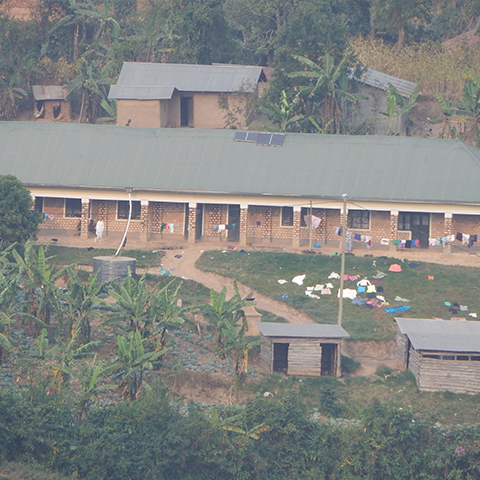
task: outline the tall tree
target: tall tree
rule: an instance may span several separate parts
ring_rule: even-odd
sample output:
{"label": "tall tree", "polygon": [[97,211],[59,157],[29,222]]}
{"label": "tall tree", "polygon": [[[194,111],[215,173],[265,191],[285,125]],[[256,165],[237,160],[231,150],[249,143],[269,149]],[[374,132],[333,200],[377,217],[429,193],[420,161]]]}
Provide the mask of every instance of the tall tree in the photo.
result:
{"label": "tall tree", "polygon": [[41,220],[41,216],[38,211],[32,210],[33,202],[29,191],[17,178],[11,175],[0,175],[0,244],[4,247],[12,243],[17,242],[22,243],[35,236],[38,230],[38,226]]}
{"label": "tall tree", "polygon": [[372,0],[372,8],[371,12],[373,21],[376,28],[382,28],[388,31],[396,31],[397,35],[397,47],[402,48],[405,42],[405,29],[409,23],[413,21],[420,23],[425,23],[430,19],[432,6],[432,0]]}

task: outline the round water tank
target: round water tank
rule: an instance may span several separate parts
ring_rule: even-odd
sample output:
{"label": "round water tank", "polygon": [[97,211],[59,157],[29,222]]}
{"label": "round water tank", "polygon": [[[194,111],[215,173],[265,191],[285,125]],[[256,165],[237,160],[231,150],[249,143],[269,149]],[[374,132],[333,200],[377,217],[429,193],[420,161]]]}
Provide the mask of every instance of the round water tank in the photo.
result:
{"label": "round water tank", "polygon": [[121,283],[125,277],[126,277],[129,271],[134,276],[136,272],[136,259],[128,257],[98,256],[100,257],[94,257],[93,262],[93,269],[95,273],[98,272],[98,275],[97,279],[99,283],[109,281],[118,278]]}

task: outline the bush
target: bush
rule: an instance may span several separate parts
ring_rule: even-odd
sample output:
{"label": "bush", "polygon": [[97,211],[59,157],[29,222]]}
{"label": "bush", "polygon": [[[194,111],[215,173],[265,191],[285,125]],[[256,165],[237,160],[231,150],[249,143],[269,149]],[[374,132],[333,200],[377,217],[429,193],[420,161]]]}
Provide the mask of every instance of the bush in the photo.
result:
{"label": "bush", "polygon": [[342,374],[344,374],[348,375],[353,373],[360,367],[361,363],[349,357],[341,355],[341,368]]}
{"label": "bush", "polygon": [[391,375],[392,374],[392,370],[388,367],[382,365],[378,367],[375,373],[378,376],[382,378],[385,378]]}

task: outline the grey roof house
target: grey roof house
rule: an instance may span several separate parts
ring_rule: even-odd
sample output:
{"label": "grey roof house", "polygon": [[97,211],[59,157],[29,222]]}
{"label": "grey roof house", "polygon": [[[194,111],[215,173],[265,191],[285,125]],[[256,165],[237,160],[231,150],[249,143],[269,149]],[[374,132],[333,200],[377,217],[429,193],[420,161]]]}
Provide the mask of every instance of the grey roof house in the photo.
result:
{"label": "grey roof house", "polygon": [[[108,98],[117,99],[117,113],[118,125],[125,125],[151,127],[168,127],[223,128],[227,126],[225,116],[229,108],[238,118],[238,127],[244,127],[249,114],[247,98],[252,95],[258,95],[258,83],[267,81],[262,67],[235,65],[199,65],[125,62],[116,85],[111,86]],[[242,108],[245,112],[239,112]]]}

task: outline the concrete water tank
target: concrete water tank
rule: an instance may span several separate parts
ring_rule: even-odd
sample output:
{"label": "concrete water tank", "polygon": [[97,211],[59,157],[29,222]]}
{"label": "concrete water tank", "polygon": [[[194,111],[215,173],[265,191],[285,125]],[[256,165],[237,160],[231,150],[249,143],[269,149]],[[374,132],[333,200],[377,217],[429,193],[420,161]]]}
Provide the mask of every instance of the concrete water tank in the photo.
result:
{"label": "concrete water tank", "polygon": [[98,257],[94,257],[93,262],[93,269],[95,273],[98,272],[98,276],[97,279],[99,283],[109,281],[119,277],[121,283],[127,275],[129,270],[133,276],[136,272],[136,259],[129,257],[100,256]]}

